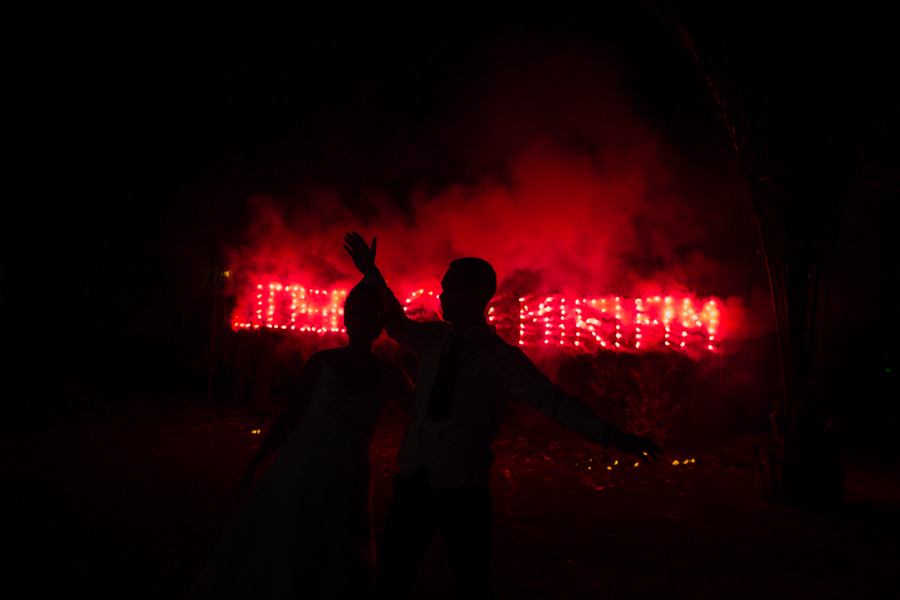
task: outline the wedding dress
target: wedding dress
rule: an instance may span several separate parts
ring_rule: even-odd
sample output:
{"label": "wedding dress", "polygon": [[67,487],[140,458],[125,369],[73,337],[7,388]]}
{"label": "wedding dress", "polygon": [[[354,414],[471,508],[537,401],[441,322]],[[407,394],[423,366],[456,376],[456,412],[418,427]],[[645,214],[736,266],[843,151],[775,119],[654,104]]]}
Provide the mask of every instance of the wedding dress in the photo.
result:
{"label": "wedding dress", "polygon": [[307,409],[299,426],[286,438],[270,466],[249,493],[187,598],[365,598],[371,596],[375,574],[370,445],[397,377],[404,376],[394,364],[378,358],[378,380],[354,383],[352,374],[341,374],[340,349],[327,351],[323,369],[315,385]]}

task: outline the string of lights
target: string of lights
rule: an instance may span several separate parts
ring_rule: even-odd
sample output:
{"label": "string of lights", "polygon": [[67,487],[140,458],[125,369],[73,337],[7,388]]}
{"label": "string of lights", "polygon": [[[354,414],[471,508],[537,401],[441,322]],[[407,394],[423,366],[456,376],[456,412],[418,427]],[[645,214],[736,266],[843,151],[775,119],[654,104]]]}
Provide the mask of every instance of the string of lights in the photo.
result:
{"label": "string of lights", "polygon": [[[488,321],[500,330],[511,331],[520,346],[558,346],[589,351],[602,348],[613,350],[640,350],[662,346],[676,350],[697,349],[713,352],[717,350],[721,324],[721,301],[714,298],[703,299],[669,296],[626,298],[616,296],[572,298],[560,295],[519,297],[517,311],[497,299],[488,307]],[[342,318],[346,289],[321,289],[303,285],[272,283],[256,285],[255,301],[241,303],[233,314],[232,327],[235,331],[265,328],[317,334],[344,333]],[[413,318],[434,318],[439,308],[438,294],[423,288],[412,292],[405,298],[404,309]]]}

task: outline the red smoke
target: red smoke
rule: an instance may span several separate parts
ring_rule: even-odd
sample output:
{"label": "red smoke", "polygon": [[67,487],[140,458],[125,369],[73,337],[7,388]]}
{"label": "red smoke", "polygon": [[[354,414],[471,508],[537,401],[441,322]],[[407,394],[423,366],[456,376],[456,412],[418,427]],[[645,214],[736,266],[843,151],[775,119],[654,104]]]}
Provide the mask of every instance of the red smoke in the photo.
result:
{"label": "red smoke", "polygon": [[[256,197],[252,201],[257,215],[248,230],[247,244],[230,252],[231,269],[236,273],[237,320],[257,309],[257,285],[274,283],[347,289],[360,279],[342,248],[343,233],[353,230],[378,238],[378,264],[399,297],[419,288],[435,290],[451,259],[474,255],[492,262],[507,294],[560,294],[573,298],[673,296],[734,296],[746,292],[746,264],[731,220],[736,201],[736,172],[722,172],[720,164],[694,164],[681,157],[631,110],[620,89],[617,73],[605,56],[572,49],[549,55],[509,47],[496,54],[496,67],[485,83],[477,85],[478,101],[456,112],[455,120],[436,138],[445,142],[443,150],[465,156],[471,170],[481,175],[434,191],[422,184],[405,199],[392,198],[386,193],[368,189],[351,209],[334,190],[320,189],[295,198]],[[719,303],[725,321],[744,320],[740,302]],[[738,327],[725,322],[722,334]]]}

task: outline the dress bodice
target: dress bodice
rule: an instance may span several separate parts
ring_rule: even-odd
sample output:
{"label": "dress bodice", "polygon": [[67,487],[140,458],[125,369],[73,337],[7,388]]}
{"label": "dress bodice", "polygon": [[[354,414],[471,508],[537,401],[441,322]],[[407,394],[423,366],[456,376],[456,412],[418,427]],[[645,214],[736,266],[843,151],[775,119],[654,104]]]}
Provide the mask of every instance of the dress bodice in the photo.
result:
{"label": "dress bodice", "polygon": [[317,438],[317,432],[308,430],[325,426],[336,433],[348,436],[359,436],[361,442],[370,443],[389,400],[390,380],[391,373],[384,361],[378,362],[378,380],[371,385],[354,386],[338,374],[334,360],[326,360],[321,373],[314,387],[307,410],[300,427],[307,430],[307,434]]}

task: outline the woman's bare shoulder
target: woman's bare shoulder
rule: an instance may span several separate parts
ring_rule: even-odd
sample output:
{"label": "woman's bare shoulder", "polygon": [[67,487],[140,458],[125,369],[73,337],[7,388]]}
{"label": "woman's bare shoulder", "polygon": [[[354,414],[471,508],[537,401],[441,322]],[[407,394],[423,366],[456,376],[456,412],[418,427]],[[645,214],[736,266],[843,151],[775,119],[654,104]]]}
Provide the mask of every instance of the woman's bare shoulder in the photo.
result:
{"label": "woman's bare shoulder", "polygon": [[325,365],[332,364],[343,356],[343,352],[344,348],[339,347],[317,351],[310,356],[306,364],[311,367],[320,368]]}

